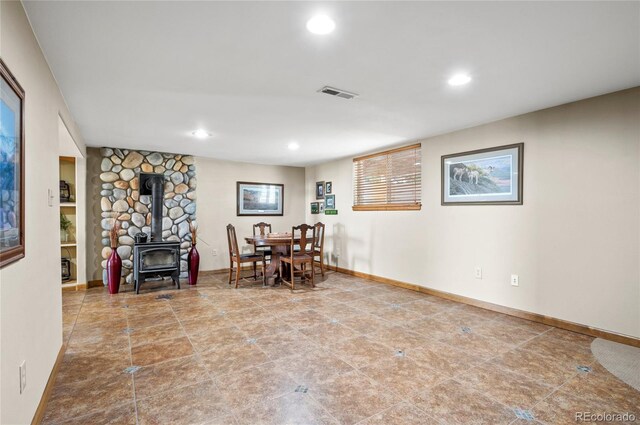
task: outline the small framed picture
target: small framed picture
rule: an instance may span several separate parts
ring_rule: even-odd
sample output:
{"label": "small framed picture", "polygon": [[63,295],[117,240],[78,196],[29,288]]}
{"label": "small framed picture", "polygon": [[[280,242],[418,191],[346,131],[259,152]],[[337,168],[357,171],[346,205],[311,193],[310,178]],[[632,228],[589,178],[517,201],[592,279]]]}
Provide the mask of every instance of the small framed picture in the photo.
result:
{"label": "small framed picture", "polygon": [[312,202],[311,205],[311,214],[319,214],[319,202]]}
{"label": "small framed picture", "polygon": [[319,212],[320,214],[324,213],[325,209],[324,207],[324,203],[319,203]]}
{"label": "small framed picture", "polygon": [[324,194],[325,196],[324,189],[324,181],[320,181],[322,182],[316,182],[316,199],[324,199]]}
{"label": "small framed picture", "polygon": [[325,198],[325,210],[334,210],[335,208],[335,195],[326,195]]}
{"label": "small framed picture", "polygon": [[442,205],[521,205],[523,188],[523,143],[490,148],[442,156]]}
{"label": "small framed picture", "polygon": [[330,181],[325,183],[325,194],[327,195],[332,193],[332,181],[331,183]]}

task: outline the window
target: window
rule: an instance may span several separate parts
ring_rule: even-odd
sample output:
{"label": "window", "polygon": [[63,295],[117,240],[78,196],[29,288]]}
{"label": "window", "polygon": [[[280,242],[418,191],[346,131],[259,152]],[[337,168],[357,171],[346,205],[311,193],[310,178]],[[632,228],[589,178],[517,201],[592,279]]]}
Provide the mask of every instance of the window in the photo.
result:
{"label": "window", "polygon": [[389,210],[421,210],[421,144],[416,144],[387,151],[356,158],[353,159],[354,169],[354,211]]}

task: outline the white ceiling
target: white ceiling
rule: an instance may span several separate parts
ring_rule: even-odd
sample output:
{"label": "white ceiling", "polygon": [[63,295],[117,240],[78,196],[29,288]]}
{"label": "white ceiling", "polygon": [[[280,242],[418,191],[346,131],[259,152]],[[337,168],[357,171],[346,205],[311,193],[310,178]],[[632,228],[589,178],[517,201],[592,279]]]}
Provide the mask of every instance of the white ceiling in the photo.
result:
{"label": "white ceiling", "polygon": [[[184,153],[249,162],[291,165],[306,165],[368,151],[609,92],[640,85],[640,2],[165,2],[24,1],[26,11],[62,91],[88,145],[113,146]],[[316,36],[305,30],[306,21],[320,11],[332,16],[337,30],[328,36]],[[326,84],[361,94],[356,100],[344,100],[315,92]],[[468,86],[453,88],[445,83],[455,71],[467,71],[474,79]],[[202,126],[214,134],[207,140],[195,140],[189,133]],[[301,145],[299,151],[288,151],[287,144],[295,140]]]}

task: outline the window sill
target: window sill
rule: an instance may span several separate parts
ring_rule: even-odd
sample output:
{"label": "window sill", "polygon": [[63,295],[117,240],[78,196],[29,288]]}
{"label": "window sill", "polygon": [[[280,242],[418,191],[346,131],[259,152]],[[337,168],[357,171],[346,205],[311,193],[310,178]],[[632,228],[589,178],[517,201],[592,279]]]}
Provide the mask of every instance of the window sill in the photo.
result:
{"label": "window sill", "polygon": [[386,204],[384,205],[357,205],[352,207],[353,211],[416,211],[421,210],[421,204]]}

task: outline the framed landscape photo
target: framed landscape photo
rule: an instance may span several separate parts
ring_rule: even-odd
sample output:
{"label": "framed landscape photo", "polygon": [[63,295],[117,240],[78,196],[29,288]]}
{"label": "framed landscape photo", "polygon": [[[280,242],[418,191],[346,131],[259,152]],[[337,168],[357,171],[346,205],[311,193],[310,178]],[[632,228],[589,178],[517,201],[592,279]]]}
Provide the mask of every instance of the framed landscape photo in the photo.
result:
{"label": "framed landscape photo", "polygon": [[335,208],[335,195],[326,195],[325,198],[325,210],[334,210]]}
{"label": "framed landscape photo", "polygon": [[312,202],[311,205],[311,214],[319,214],[319,202]]}
{"label": "framed landscape photo", "polygon": [[521,205],[523,188],[523,155],[524,143],[514,144],[442,156],[442,192],[441,199],[442,205]]}
{"label": "framed landscape photo", "polygon": [[23,89],[13,76],[3,61],[0,58],[0,268],[25,257],[25,224],[24,215],[25,211],[24,196],[24,151],[24,100],[25,94]]}
{"label": "framed landscape photo", "polygon": [[325,183],[325,195],[331,194],[332,192],[332,181],[331,183],[330,181]]}
{"label": "framed landscape photo", "polygon": [[284,185],[282,184],[248,182],[237,182],[237,216],[283,216],[283,209]]}
{"label": "framed landscape photo", "polygon": [[324,189],[325,189],[323,180],[320,182],[316,182],[316,199],[324,199],[324,194],[325,196]]}

